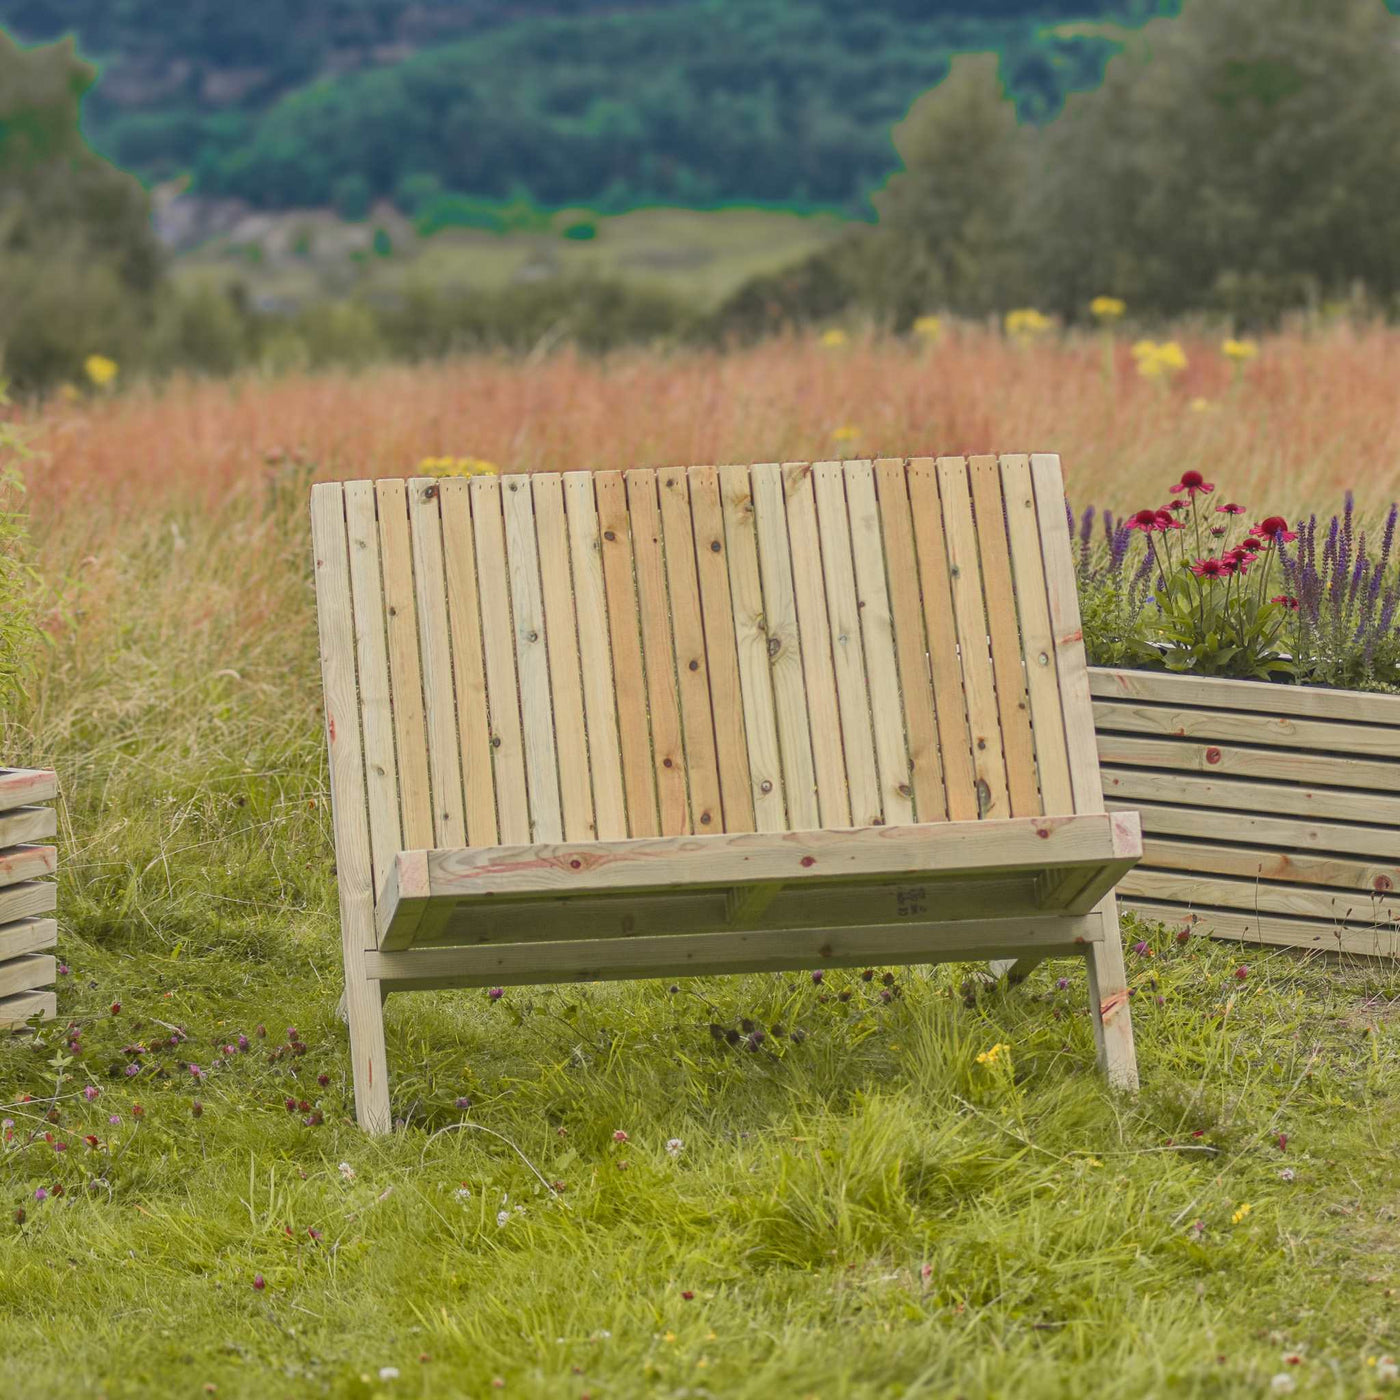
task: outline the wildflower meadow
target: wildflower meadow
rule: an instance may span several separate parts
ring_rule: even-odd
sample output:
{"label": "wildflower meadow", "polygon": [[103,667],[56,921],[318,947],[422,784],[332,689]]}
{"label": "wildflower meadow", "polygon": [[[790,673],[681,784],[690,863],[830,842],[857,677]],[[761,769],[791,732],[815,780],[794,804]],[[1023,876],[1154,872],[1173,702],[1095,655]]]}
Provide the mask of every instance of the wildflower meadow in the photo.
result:
{"label": "wildflower meadow", "polygon": [[[1068,334],[1037,313],[988,329],[929,316],[904,340],[840,326],[733,350],[463,358],[413,368],[129,384],[112,345],[82,388],[9,413],[4,463],[24,484],[26,596],[40,640],[3,731],[6,758],[60,774],[59,1017],[0,1045],[0,1395],[23,1397],[793,1397],[1366,1396],[1400,1392],[1397,1142],[1400,977],[1393,964],[1218,942],[1190,929],[1124,920],[1142,1092],[1118,1097],[1096,1076],[1082,971],[1049,962],[1012,988],[973,967],[841,971],[395,997],[387,1008],[398,1132],[372,1139],[354,1127],[345,1032],[307,513],[309,484],[328,478],[1029,450],[1061,453],[1083,543],[1080,571],[1090,645],[1156,647],[1206,607],[1266,671],[1312,664],[1325,679],[1360,653],[1374,682],[1396,606],[1390,503],[1400,492],[1400,332],[1321,318],[1243,345],[1200,323],[1143,333],[1106,297],[1090,327]],[[1158,607],[1153,561],[1169,555],[1180,592]]]}

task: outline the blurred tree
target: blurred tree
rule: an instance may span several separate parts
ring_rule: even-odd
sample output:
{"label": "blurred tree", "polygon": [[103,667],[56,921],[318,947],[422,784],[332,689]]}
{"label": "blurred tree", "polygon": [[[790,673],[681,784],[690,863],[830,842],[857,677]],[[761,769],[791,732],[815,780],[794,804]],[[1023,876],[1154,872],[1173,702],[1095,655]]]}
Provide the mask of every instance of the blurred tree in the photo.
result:
{"label": "blurred tree", "polygon": [[0,33],[0,344],[5,374],[23,389],[63,376],[75,377],[85,356],[100,351],[121,361],[128,348],[120,342],[139,333],[148,319],[161,271],[160,252],[151,227],[148,198],[137,181],[91,153],[79,131],[79,102],[95,77],[92,69],[76,59],[71,41],[25,51]]}

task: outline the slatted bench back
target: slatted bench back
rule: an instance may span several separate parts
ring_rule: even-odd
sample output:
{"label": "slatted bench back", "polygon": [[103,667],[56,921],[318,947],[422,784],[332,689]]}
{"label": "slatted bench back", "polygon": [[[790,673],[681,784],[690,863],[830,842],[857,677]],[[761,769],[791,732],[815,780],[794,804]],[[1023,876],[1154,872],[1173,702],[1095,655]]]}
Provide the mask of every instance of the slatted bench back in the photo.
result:
{"label": "slatted bench back", "polygon": [[398,850],[721,832],[775,831],[1102,811],[1059,465],[1052,455],[807,463],[327,483],[313,488],[317,580],[342,880],[348,853],[367,843],[373,893]]}

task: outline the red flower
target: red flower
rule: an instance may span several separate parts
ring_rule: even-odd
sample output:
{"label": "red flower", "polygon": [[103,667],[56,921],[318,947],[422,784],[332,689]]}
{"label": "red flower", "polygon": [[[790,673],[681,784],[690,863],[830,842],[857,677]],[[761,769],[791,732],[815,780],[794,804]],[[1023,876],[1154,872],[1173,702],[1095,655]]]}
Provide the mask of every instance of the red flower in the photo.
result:
{"label": "red flower", "polygon": [[1175,519],[1167,509],[1159,509],[1155,514],[1156,528],[1164,532],[1168,530],[1185,528],[1184,522]]}
{"label": "red flower", "polygon": [[1271,516],[1252,527],[1251,534],[1263,537],[1269,543],[1276,544],[1290,542],[1297,538],[1296,533],[1289,531],[1287,521],[1281,516]]}
{"label": "red flower", "polygon": [[1233,562],[1213,557],[1204,557],[1197,560],[1190,565],[1192,572],[1198,577],[1215,579],[1228,577],[1234,570]]}
{"label": "red flower", "polygon": [[1238,547],[1243,550],[1254,551],[1258,551],[1264,547],[1263,542],[1252,535],[1245,538]]}
{"label": "red flower", "polygon": [[1245,513],[1245,508],[1237,503],[1230,502],[1222,504],[1216,507],[1217,513],[1224,513],[1230,515],[1241,515]]}
{"label": "red flower", "polygon": [[1129,520],[1128,525],[1130,529],[1140,530],[1146,533],[1151,533],[1158,528],[1158,512],[1148,509],[1137,511]]}
{"label": "red flower", "polygon": [[1173,494],[1178,495],[1184,492],[1192,496],[1198,491],[1209,493],[1214,491],[1215,487],[1214,483],[1206,483],[1200,471],[1190,470],[1183,473],[1180,482],[1171,488]]}
{"label": "red flower", "polygon": [[1297,597],[1290,595],[1279,595],[1272,598],[1270,602],[1281,605],[1286,609],[1292,611],[1297,611],[1300,605]]}
{"label": "red flower", "polygon": [[1188,499],[1174,499],[1167,503],[1166,509],[1173,512],[1179,512],[1188,509],[1190,504]]}

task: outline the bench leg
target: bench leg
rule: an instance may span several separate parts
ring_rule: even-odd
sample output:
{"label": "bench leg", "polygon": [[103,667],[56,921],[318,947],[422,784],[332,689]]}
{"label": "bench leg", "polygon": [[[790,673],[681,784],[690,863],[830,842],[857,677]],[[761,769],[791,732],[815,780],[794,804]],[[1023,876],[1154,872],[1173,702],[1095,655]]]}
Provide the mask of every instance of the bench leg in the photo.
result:
{"label": "bench leg", "polygon": [[988,969],[992,977],[999,980],[1004,977],[1008,985],[1015,985],[1023,982],[1036,967],[1045,960],[1043,956],[1036,954],[1027,954],[1021,957],[995,960],[988,963]]}
{"label": "bench leg", "polygon": [[380,982],[364,976],[362,954],[360,959],[347,960],[345,993],[342,1002],[348,1022],[357,1120],[362,1129],[373,1136],[388,1133],[392,1125],[383,1014],[383,997]]}
{"label": "bench leg", "polygon": [[1100,1069],[1113,1087],[1133,1092],[1139,1088],[1128,991],[1116,902],[1114,895],[1109,895],[1097,908],[1105,923],[1103,942],[1093,944],[1086,955],[1091,1006]]}

